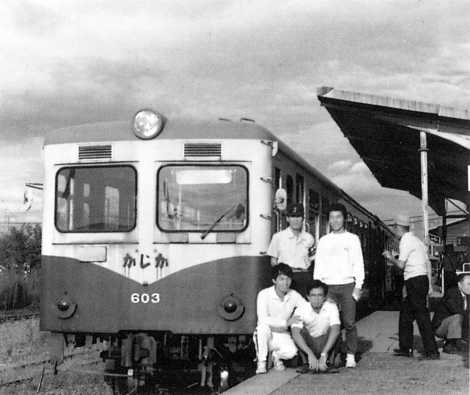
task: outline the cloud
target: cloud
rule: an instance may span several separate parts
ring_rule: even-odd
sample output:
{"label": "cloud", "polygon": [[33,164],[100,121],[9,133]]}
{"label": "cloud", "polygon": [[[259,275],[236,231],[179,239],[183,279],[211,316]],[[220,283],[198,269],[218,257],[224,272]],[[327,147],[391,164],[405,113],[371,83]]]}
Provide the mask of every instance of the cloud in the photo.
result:
{"label": "cloud", "polygon": [[30,182],[42,182],[43,177],[42,152],[42,138],[37,137],[26,140],[19,140],[14,143],[10,142],[0,141],[0,158],[2,158],[2,165],[0,168],[0,185],[2,185],[0,192],[0,222],[5,222],[8,217],[10,221],[39,221],[42,207],[42,191],[32,191],[33,201],[33,205],[31,210],[26,212],[23,205],[23,198],[25,190],[25,183]]}
{"label": "cloud", "polygon": [[[359,163],[360,159],[326,111],[317,104],[315,89],[320,85],[454,105],[464,105],[470,101],[470,33],[468,26],[470,3],[456,0],[451,6],[441,1],[353,1],[346,4],[339,0],[300,1],[238,0],[220,2],[215,0],[173,1],[94,1],[66,2],[51,0],[47,2],[35,1],[6,1],[0,3],[1,47],[3,61],[0,65],[0,137],[7,146],[28,145],[27,137],[41,137],[50,129],[78,123],[129,118],[138,108],[150,106],[159,110],[169,117],[217,118],[223,116],[235,119],[247,116],[266,126],[319,169],[366,202],[373,202],[379,196],[396,198],[376,184],[372,175],[365,171],[346,170],[346,163]],[[31,155],[38,156],[37,145],[31,143]],[[20,160],[18,165],[26,171],[28,164]],[[354,175],[362,180],[351,181]]]}
{"label": "cloud", "polygon": [[328,171],[330,172],[339,173],[351,168],[352,163],[351,162],[350,160],[339,160],[335,162],[334,162],[328,166]]}

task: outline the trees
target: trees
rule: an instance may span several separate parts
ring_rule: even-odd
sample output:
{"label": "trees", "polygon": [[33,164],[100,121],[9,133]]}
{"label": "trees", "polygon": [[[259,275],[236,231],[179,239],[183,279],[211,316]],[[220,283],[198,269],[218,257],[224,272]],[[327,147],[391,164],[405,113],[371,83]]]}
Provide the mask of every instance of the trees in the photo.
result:
{"label": "trees", "polygon": [[18,228],[13,227],[5,234],[0,237],[0,308],[9,309],[24,307],[30,304],[36,304],[39,300],[39,273],[41,258],[41,227],[37,224],[25,224]]}
{"label": "trees", "polygon": [[40,265],[41,249],[41,227],[37,224],[25,224],[18,228],[14,227],[10,228],[9,232],[0,237],[0,264],[10,270],[23,272],[24,271],[28,272],[32,269]]}

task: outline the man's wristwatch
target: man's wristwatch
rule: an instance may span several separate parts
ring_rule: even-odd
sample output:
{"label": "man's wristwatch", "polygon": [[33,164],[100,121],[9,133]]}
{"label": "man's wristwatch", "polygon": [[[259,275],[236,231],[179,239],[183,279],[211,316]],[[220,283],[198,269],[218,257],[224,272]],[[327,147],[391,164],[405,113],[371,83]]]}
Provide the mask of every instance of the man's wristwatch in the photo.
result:
{"label": "man's wristwatch", "polygon": [[319,355],[322,357],[326,357],[327,355],[327,353],[323,352]]}

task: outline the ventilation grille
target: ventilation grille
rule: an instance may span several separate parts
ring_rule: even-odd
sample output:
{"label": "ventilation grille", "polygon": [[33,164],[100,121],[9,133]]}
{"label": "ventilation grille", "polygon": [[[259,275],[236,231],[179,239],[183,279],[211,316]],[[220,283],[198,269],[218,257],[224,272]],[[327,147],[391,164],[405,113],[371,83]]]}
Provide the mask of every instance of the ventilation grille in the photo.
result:
{"label": "ventilation grille", "polygon": [[221,144],[184,144],[184,157],[221,157]]}
{"label": "ventilation grille", "polygon": [[111,145],[101,145],[97,146],[79,146],[79,160],[96,159],[110,159],[112,155],[112,150]]}

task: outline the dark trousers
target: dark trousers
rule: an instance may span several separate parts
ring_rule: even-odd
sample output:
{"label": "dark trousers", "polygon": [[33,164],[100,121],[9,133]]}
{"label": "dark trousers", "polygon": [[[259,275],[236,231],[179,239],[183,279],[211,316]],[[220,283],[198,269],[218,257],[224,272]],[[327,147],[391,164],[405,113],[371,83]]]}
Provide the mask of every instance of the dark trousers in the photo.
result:
{"label": "dark trousers", "polygon": [[295,290],[305,297],[307,296],[307,288],[309,284],[313,281],[313,274],[312,270],[306,270],[304,271],[294,271],[293,274],[292,283],[291,288]]}
{"label": "dark trousers", "polygon": [[425,353],[429,354],[438,352],[431,324],[429,312],[427,306],[427,297],[429,289],[429,282],[427,276],[424,275],[411,278],[405,281],[405,285],[407,294],[406,298],[403,300],[399,318],[399,344],[401,349],[408,350],[413,348],[413,321],[416,319],[423,344]]}
{"label": "dark trousers", "polygon": [[355,323],[356,309],[356,301],[351,297],[356,283],[348,283],[350,284],[338,285],[329,285],[328,296],[336,302],[340,311],[341,321],[346,331],[346,346],[348,354],[355,354],[357,350],[357,331]]}
{"label": "dark trousers", "polygon": [[[323,349],[329,337],[330,328],[327,333],[318,337],[313,338],[305,328],[301,330],[301,335],[309,348],[311,349],[314,354],[316,358],[320,358]],[[333,363],[335,358],[341,347],[341,336],[339,336],[332,348],[328,353],[327,360]],[[308,358],[303,354],[305,353],[299,349],[300,355],[304,363],[308,363]]]}
{"label": "dark trousers", "polygon": [[457,286],[458,281],[456,272],[450,271],[446,271],[445,269],[444,274],[444,291],[448,291],[447,290],[452,287]]}

